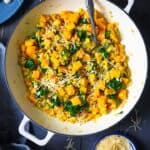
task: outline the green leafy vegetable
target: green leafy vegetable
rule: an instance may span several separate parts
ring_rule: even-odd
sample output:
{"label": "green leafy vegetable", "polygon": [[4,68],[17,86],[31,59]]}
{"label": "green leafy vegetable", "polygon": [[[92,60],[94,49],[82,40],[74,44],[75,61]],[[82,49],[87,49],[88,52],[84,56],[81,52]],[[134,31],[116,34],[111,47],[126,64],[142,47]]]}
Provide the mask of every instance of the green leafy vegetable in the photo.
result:
{"label": "green leafy vegetable", "polygon": [[44,48],[44,45],[41,43],[39,43],[39,48]]}
{"label": "green leafy vegetable", "polygon": [[100,47],[98,50],[98,52],[102,54],[102,56],[104,59],[108,58],[108,53],[104,47]]}
{"label": "green leafy vegetable", "polygon": [[80,110],[80,106],[72,106],[72,108],[70,112],[70,114],[72,117],[76,116],[76,115]]}
{"label": "green leafy vegetable", "polygon": [[89,34],[88,35],[87,33],[86,38],[93,39],[94,35],[91,33]]}
{"label": "green leafy vegetable", "polygon": [[47,68],[42,68],[41,66],[41,70],[44,74],[45,72],[46,74]]}
{"label": "green leafy vegetable", "polygon": [[114,45],[110,42],[112,41],[106,41],[103,45],[104,49],[108,50],[106,49],[108,49],[110,45]]}
{"label": "green leafy vegetable", "polygon": [[123,85],[123,84],[119,79],[115,78],[114,78],[107,83],[108,87],[109,87],[115,90],[119,90],[122,89]]}
{"label": "green leafy vegetable", "polygon": [[62,60],[62,65],[66,65],[70,62],[68,61],[69,59],[70,54],[69,50],[66,49],[61,52]]}
{"label": "green leafy vegetable", "polygon": [[105,33],[105,37],[108,38],[110,37],[111,31],[109,30],[108,29]]}
{"label": "green leafy vegetable", "polygon": [[82,102],[81,109],[85,108],[86,107],[88,103],[87,104],[86,94],[82,93],[80,93],[79,96]]}
{"label": "green leafy vegetable", "polygon": [[33,33],[28,36],[27,35],[27,39],[36,39],[36,36],[34,31]]}
{"label": "green leafy vegetable", "polygon": [[36,36],[36,35],[37,34],[33,33],[27,37],[29,38],[27,39],[34,39],[38,45],[39,48],[44,48],[44,46],[42,42],[43,42],[41,37],[40,36]]}
{"label": "green leafy vegetable", "polygon": [[77,72],[74,74],[75,78],[79,78],[80,76],[80,72]]}
{"label": "green leafy vegetable", "polygon": [[30,70],[34,70],[35,68],[35,64],[33,60],[31,59],[27,59],[24,65],[24,67],[30,69]]}
{"label": "green leafy vegetable", "polygon": [[72,102],[68,100],[64,102],[64,110],[69,111],[72,109]]}
{"label": "green leafy vegetable", "polygon": [[36,27],[37,30],[42,30],[40,29],[44,28],[38,25]]}
{"label": "green leafy vegetable", "polygon": [[36,35],[36,41],[38,44],[39,48],[44,48],[44,46],[42,42],[43,42],[40,36],[37,37]]}
{"label": "green leafy vegetable", "polygon": [[82,102],[82,105],[80,106],[78,105],[74,106],[71,101],[67,100],[69,101],[64,102],[64,110],[69,111],[71,116],[76,116],[77,113],[85,108],[87,105],[86,95],[81,93],[80,92],[79,96]]}
{"label": "green leafy vegetable", "polygon": [[95,73],[97,69],[97,65],[96,61],[90,61],[89,64],[88,72],[93,73]]}
{"label": "green leafy vegetable", "polygon": [[72,116],[72,117],[76,116],[76,115],[80,110],[80,106],[73,106],[71,101],[68,100],[68,102],[67,100],[64,104],[64,110],[65,110],[70,112],[70,116]]}
{"label": "green leafy vegetable", "polygon": [[54,94],[50,99],[50,100],[53,104],[53,107],[58,106],[62,105],[61,104],[60,97],[56,94]]}
{"label": "green leafy vegetable", "polygon": [[62,60],[62,65],[67,65],[69,62],[70,56],[74,54],[79,50],[80,46],[79,47],[76,43],[69,46],[71,47],[68,49],[66,49],[61,52]]}
{"label": "green leafy vegetable", "polygon": [[76,43],[72,45],[71,46],[69,50],[69,51],[71,55],[75,54],[80,48],[80,45],[79,47]]}
{"label": "green leafy vegetable", "polygon": [[89,20],[86,18],[80,18],[78,23],[81,24],[89,24]]}
{"label": "green leafy vegetable", "polygon": [[85,40],[87,36],[87,32],[84,30],[78,30],[77,34],[80,39],[80,41],[84,41]]}
{"label": "green leafy vegetable", "polygon": [[116,99],[117,98],[116,94],[110,94],[112,95],[107,95],[108,98],[112,99]]}
{"label": "green leafy vegetable", "polygon": [[107,95],[108,98],[113,99],[116,103],[117,108],[118,107],[120,103],[120,102],[116,94],[110,94],[112,95]]}
{"label": "green leafy vegetable", "polygon": [[67,59],[68,55],[69,57],[69,52],[66,48],[65,50],[61,51],[61,56],[66,59]]}
{"label": "green leafy vegetable", "polygon": [[36,95],[36,97],[39,98],[42,96],[45,96],[50,92],[47,87],[41,87],[37,90]]}

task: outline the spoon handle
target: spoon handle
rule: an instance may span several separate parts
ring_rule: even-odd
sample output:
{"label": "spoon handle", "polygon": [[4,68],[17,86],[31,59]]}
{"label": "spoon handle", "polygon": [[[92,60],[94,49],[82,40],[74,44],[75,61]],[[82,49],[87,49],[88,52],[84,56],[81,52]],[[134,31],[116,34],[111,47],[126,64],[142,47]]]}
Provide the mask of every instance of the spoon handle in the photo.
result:
{"label": "spoon handle", "polygon": [[96,32],[96,28],[94,18],[94,5],[93,0],[86,0],[86,4],[87,10],[89,14],[91,22],[93,32],[94,36],[94,41],[97,45],[98,42]]}

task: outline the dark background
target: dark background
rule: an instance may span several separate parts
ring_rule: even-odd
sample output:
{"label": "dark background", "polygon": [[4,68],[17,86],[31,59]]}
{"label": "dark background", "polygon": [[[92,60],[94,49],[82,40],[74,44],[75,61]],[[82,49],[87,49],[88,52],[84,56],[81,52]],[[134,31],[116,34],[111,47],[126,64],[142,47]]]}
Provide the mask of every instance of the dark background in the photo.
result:
{"label": "dark background", "polygon": [[[131,137],[135,142],[140,150],[150,150],[150,86],[149,69],[148,74],[146,85],[143,93],[138,103],[135,108],[126,118],[116,125],[107,130],[93,135],[81,137],[72,137],[74,146],[76,150],[91,150],[92,146],[96,139],[110,133],[119,132],[127,135]],[[0,50],[0,144],[7,144],[12,142],[19,143],[26,143],[31,149],[36,150],[64,150],[68,142],[68,136],[60,135],[55,135],[49,143],[44,147],[39,147],[28,141],[22,137],[18,133],[18,126],[21,120],[23,115],[21,111],[18,107],[15,102],[11,97],[7,90],[6,85],[4,81],[5,80],[3,72],[3,60],[2,53]],[[137,25],[143,37],[146,44],[148,57],[149,59],[150,51],[150,10],[149,12],[150,6],[150,0],[135,0],[135,3],[129,15]],[[0,32],[4,27],[4,35],[1,41],[6,45],[7,45],[9,39],[15,27],[22,16],[35,5],[38,3],[38,0],[25,0],[22,6],[16,14],[10,19],[6,22],[0,26]],[[33,123],[29,123],[27,127],[30,131],[39,137],[43,137],[45,135],[46,131]],[[117,5],[122,8],[126,5],[127,0],[110,0]],[[133,126],[133,124],[138,126]],[[142,72],[141,75],[142,77]]]}

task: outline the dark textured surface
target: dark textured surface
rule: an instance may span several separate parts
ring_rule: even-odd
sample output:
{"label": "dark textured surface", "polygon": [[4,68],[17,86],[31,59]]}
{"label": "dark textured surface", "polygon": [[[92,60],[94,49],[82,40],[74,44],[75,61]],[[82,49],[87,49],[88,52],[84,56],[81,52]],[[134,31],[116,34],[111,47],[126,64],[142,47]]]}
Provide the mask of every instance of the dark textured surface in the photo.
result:
{"label": "dark textured surface", "polygon": [[[92,146],[94,142],[97,138],[109,133],[118,132],[124,133],[129,135],[137,144],[139,150],[150,150],[150,91],[150,85],[149,70],[148,72],[148,76],[146,85],[143,93],[138,104],[137,104],[135,108],[126,118],[116,125],[107,130],[103,131],[103,132],[88,136],[80,137],[73,137],[73,139],[76,150],[91,150]],[[22,114],[20,110],[16,105],[15,102],[10,96],[6,88],[4,80],[3,74],[4,73],[0,72],[0,143],[17,142],[25,142],[25,139],[18,134],[18,126],[22,118]],[[149,58],[150,52],[150,10],[149,12],[150,4],[150,0],[135,0],[135,3],[129,15],[132,18],[139,28],[142,34],[146,44],[148,55]],[[4,35],[1,41],[2,41],[6,46],[12,33],[16,25],[22,16],[31,8],[39,2],[36,0],[25,0],[25,1],[20,10],[9,20],[5,23],[0,26],[0,32],[4,27]],[[66,139],[69,137],[61,135],[55,135],[49,143],[44,147],[39,147],[35,145],[28,141],[26,141],[27,145],[34,150],[63,150],[67,143]],[[45,130],[40,128],[36,125],[31,122],[29,126],[30,131],[40,137],[44,136],[46,132]],[[141,128],[136,128],[136,130],[132,127],[128,127],[132,125],[132,117],[135,122],[136,112],[139,120],[139,127]],[[122,8],[126,5],[126,0],[111,0]],[[2,62],[3,62],[1,49],[0,51],[0,70],[2,70]]]}

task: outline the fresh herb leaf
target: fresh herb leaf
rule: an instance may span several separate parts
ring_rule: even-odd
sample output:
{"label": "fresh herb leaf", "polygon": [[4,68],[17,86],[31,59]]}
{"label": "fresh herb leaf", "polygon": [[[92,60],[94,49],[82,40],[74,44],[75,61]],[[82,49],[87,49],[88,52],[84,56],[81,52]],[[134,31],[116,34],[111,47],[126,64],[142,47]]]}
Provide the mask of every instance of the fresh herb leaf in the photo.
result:
{"label": "fresh herb leaf", "polygon": [[108,29],[105,33],[105,38],[109,38],[111,33],[110,29],[109,31]]}
{"label": "fresh herb leaf", "polygon": [[36,36],[36,35],[37,34],[33,33],[27,37],[29,38],[27,39],[34,39],[38,45],[39,48],[44,48],[44,46],[42,42],[43,42],[41,37],[40,36]]}
{"label": "fresh herb leaf", "polygon": [[97,69],[97,63],[95,61],[91,61],[93,62],[90,62],[91,70],[94,71]]}
{"label": "fresh herb leaf", "polygon": [[80,106],[73,106],[71,112],[70,110],[70,115],[73,117],[77,116],[76,115],[80,110]]}
{"label": "fresh herb leaf", "polygon": [[68,64],[69,62],[69,58],[70,54],[69,50],[66,49],[61,52],[62,60],[62,65],[64,65],[64,66]]}
{"label": "fresh herb leaf", "polygon": [[36,41],[39,47],[40,48],[44,48],[44,46],[42,42],[43,42],[41,38],[42,37],[36,37]]}
{"label": "fresh herb leaf", "polygon": [[117,99],[117,98],[116,94],[111,94],[106,96],[109,98],[112,99]]}
{"label": "fresh herb leaf", "polygon": [[88,72],[92,73],[96,73],[95,72],[97,69],[97,65],[96,61],[90,61],[89,63]]}
{"label": "fresh herb leaf", "polygon": [[118,78],[114,78],[107,83],[108,87],[109,87],[115,90],[119,90],[123,88],[123,84]]}
{"label": "fresh herb leaf", "polygon": [[82,102],[82,108],[86,107],[87,105],[87,103],[86,94],[82,93],[80,93],[79,96]]}
{"label": "fresh herb leaf", "polygon": [[54,94],[50,99],[50,100],[53,104],[53,107],[58,106],[62,105],[61,104],[60,97],[56,94]]}
{"label": "fresh herb leaf", "polygon": [[79,47],[76,43],[69,46],[71,47],[68,49],[66,49],[61,52],[62,60],[62,65],[67,65],[69,62],[70,56],[74,54],[79,50],[80,46]]}
{"label": "fresh herb leaf", "polygon": [[103,48],[107,50],[110,46],[110,45],[114,45],[113,44],[110,40],[108,40],[103,44]]}
{"label": "fresh herb leaf", "polygon": [[74,74],[75,78],[79,78],[80,76],[80,72],[77,72]]}
{"label": "fresh herb leaf", "polygon": [[120,102],[116,94],[110,94],[112,95],[108,95],[106,96],[110,99],[113,99],[116,103],[117,108],[118,107],[120,103]]}
{"label": "fresh herb leaf", "polygon": [[69,111],[72,107],[72,102],[68,100],[65,102],[64,103],[64,110]]}
{"label": "fresh herb leaf", "polygon": [[98,47],[98,52],[102,54],[102,56],[104,59],[108,58],[108,53],[104,47],[100,47],[99,49]]}
{"label": "fresh herb leaf", "polygon": [[28,61],[27,59],[24,65],[24,67],[30,69],[30,70],[34,70],[35,68],[35,64],[33,60],[32,59],[28,59]]}
{"label": "fresh herb leaf", "polygon": [[27,39],[36,39],[36,36],[34,31],[31,35],[27,36]]}
{"label": "fresh herb leaf", "polygon": [[106,59],[107,57],[108,59],[108,53],[106,51],[102,53],[102,57]]}
{"label": "fresh herb leaf", "polygon": [[62,59],[62,65],[65,66],[69,64],[69,61]]}
{"label": "fresh herb leaf", "polygon": [[45,72],[46,74],[47,68],[42,68],[41,66],[41,70],[44,74]]}
{"label": "fresh herb leaf", "polygon": [[37,90],[36,95],[36,97],[39,98],[42,96],[45,96],[50,92],[47,87],[41,87]]}
{"label": "fresh herb leaf", "polygon": [[42,30],[40,29],[44,28],[38,25],[36,27],[37,30]]}
{"label": "fresh herb leaf", "polygon": [[91,33],[92,34],[87,34],[86,37],[87,38],[93,39],[93,34]]}
{"label": "fresh herb leaf", "polygon": [[89,24],[89,20],[86,18],[80,18],[78,23],[81,24]]}
{"label": "fresh herb leaf", "polygon": [[66,50],[61,51],[61,56],[66,59],[67,59],[67,58],[69,55],[69,50],[65,49]]}
{"label": "fresh herb leaf", "polygon": [[82,105],[80,106],[78,105],[74,106],[71,101],[67,100],[68,101],[64,102],[64,109],[65,111],[69,111],[71,116],[76,116],[77,113],[82,110],[85,109],[85,108],[87,105],[88,104],[86,99],[86,95],[82,93],[79,93],[79,96],[82,102]]}
{"label": "fresh herb leaf", "polygon": [[68,100],[68,102],[67,100],[64,104],[64,110],[65,110],[70,112],[70,116],[72,116],[72,117],[76,116],[76,115],[80,110],[80,106],[73,106],[71,101]]}
{"label": "fresh herb leaf", "polygon": [[75,54],[80,48],[80,45],[79,47],[76,43],[72,45],[71,46],[69,50],[69,51],[71,55]]}
{"label": "fresh herb leaf", "polygon": [[87,36],[87,32],[84,30],[78,30],[77,34],[80,39],[80,41],[84,41],[85,40]]}
{"label": "fresh herb leaf", "polygon": [[39,48],[44,48],[44,45],[41,43],[39,43]]}
{"label": "fresh herb leaf", "polygon": [[67,81],[63,84],[66,86],[71,85],[71,81]]}

